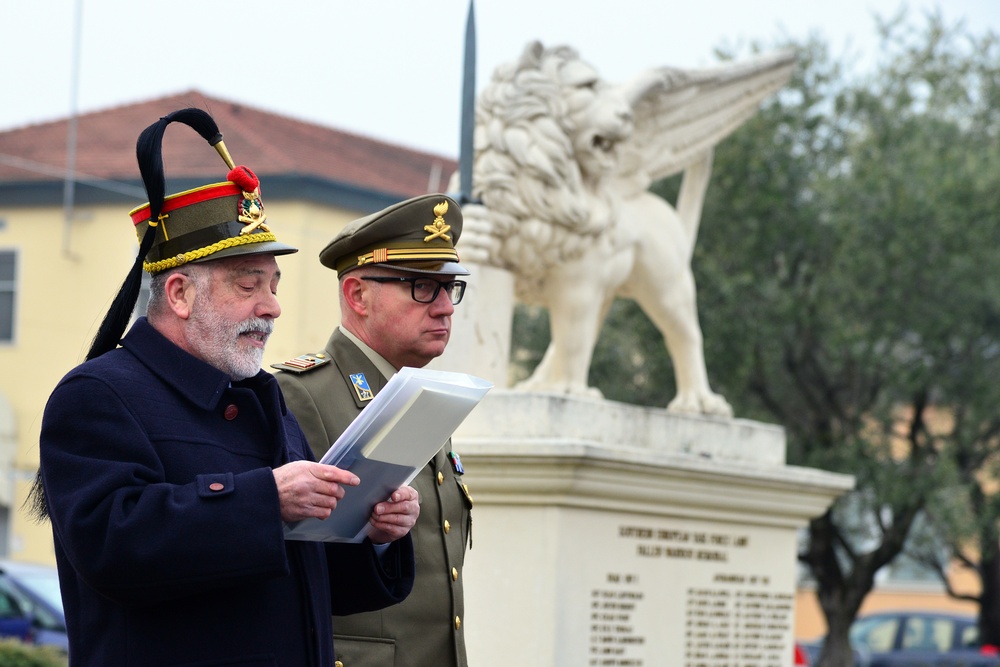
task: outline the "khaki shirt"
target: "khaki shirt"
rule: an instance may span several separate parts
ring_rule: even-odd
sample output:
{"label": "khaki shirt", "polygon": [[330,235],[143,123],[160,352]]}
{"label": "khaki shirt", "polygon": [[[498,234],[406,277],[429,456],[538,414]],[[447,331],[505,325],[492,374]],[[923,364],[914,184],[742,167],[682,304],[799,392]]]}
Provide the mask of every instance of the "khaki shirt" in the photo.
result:
{"label": "khaki shirt", "polygon": [[[339,667],[467,667],[464,633],[464,609],[462,575],[466,545],[471,543],[471,496],[450,454],[450,440],[410,483],[419,493],[421,508],[417,524],[411,532],[416,560],[416,577],[412,591],[404,602],[382,610],[334,618],[334,647]],[[317,458],[321,457],[347,426],[367,404],[356,392],[350,376],[362,372],[372,392],[377,395],[388,380],[359,346],[338,329],[331,337],[323,353],[334,361],[299,373],[280,371],[276,374],[287,404],[298,420]]]}

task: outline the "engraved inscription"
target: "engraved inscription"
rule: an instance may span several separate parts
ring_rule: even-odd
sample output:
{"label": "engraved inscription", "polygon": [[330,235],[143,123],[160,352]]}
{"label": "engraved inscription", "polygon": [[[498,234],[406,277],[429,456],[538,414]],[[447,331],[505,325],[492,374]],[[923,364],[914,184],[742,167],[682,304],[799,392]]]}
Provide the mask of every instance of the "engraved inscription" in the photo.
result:
{"label": "engraved inscription", "polygon": [[[736,590],[707,587],[703,588],[689,588],[686,593],[685,662],[683,667],[783,667],[787,664],[785,638],[792,625],[793,595],[757,589],[749,590]],[[759,585],[766,586],[769,582],[767,577],[745,577],[741,575],[724,575],[729,582],[739,581],[749,586]]]}
{"label": "engraved inscription", "polygon": [[[687,585],[679,602],[684,604],[683,660],[676,663],[679,667],[787,667],[794,610],[794,593],[775,587],[769,574],[740,571],[753,562],[750,536],[739,532],[664,529],[633,525],[618,525],[618,538],[634,543],[634,556],[649,567],[658,560],[666,572],[672,567],[707,568],[700,583]],[[633,629],[644,598],[638,575],[608,574],[604,587],[591,591],[590,666],[637,667],[652,663],[644,648],[647,639]]]}
{"label": "engraved inscription", "polygon": [[591,591],[589,656],[588,665],[592,667],[643,667],[642,649],[646,639],[635,631],[635,618],[641,609],[644,594],[639,588],[639,576],[634,574],[608,573],[603,587]]}

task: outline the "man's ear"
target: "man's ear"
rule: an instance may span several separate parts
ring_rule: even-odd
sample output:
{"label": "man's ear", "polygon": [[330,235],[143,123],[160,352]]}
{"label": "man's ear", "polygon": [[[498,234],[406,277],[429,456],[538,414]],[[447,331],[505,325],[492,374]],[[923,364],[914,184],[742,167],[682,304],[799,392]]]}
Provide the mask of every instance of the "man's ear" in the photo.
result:
{"label": "man's ear", "polygon": [[360,276],[349,275],[340,280],[340,287],[344,303],[350,310],[359,315],[366,315],[368,311],[369,284],[362,280]]}
{"label": "man's ear", "polygon": [[190,277],[179,272],[174,272],[167,278],[164,285],[166,302],[171,311],[180,319],[188,319],[192,312],[196,295],[195,283]]}

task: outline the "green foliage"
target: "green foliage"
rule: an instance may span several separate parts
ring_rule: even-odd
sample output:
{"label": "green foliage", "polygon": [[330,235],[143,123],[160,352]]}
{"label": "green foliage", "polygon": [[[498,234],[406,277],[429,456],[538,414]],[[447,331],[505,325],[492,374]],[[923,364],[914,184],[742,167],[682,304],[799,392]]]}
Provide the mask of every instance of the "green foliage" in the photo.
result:
{"label": "green foliage", "polygon": [[27,645],[15,639],[1,639],[0,644],[0,667],[66,667],[68,663],[68,658],[57,650],[51,647],[40,647]]}
{"label": "green foliage", "polygon": [[[694,265],[711,379],[741,415],[777,421],[788,429],[789,462],[854,474],[858,490],[811,524],[810,541],[801,557],[817,580],[819,598],[832,627],[845,628],[873,583],[875,572],[908,548],[939,554],[942,540],[959,552],[970,543],[985,557],[995,553],[999,500],[982,482],[1000,479],[1000,328],[1000,152],[996,151],[1000,127],[1000,51],[996,36],[972,37],[930,15],[922,29],[897,20],[882,25],[884,59],[867,79],[848,82],[816,41],[801,48],[801,68],[789,87],[718,149]],[[936,540],[913,527],[933,524]],[[1000,628],[995,614],[981,626]],[[982,571],[972,554],[960,554]],[[983,607],[984,618],[1000,612]]]}
{"label": "green foliage", "polygon": [[515,383],[527,378],[540,361],[550,338],[550,332],[547,311],[542,307],[518,304],[515,309],[512,326],[511,375],[511,382]]}

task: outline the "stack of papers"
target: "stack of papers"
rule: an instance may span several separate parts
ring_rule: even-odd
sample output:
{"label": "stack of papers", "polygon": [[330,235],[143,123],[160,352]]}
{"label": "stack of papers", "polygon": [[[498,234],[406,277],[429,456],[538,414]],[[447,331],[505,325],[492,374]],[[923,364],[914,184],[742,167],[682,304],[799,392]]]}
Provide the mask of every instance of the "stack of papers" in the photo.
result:
{"label": "stack of papers", "polygon": [[388,499],[397,488],[407,485],[434,456],[493,385],[484,379],[460,373],[405,367],[397,372],[333,444],[319,462],[355,472],[361,481],[359,486],[346,488],[345,495],[327,520],[309,519],[285,525],[285,540],[361,542],[372,528],[368,522],[374,505]]}

